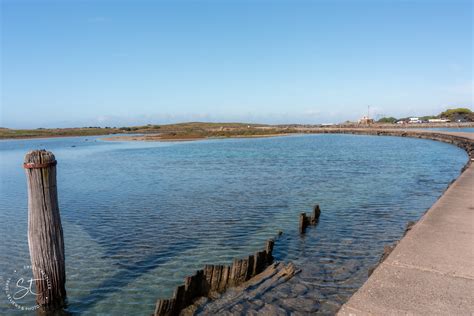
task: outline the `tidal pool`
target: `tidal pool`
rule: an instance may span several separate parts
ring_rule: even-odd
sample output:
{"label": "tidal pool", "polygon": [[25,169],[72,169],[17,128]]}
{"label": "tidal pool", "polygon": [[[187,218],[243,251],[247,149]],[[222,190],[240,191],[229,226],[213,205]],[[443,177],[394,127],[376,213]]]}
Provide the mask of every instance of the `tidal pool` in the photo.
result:
{"label": "tidal pool", "polygon": [[[429,140],[389,137],[346,135],[296,135],[284,137],[253,139],[227,139],[169,143],[119,142],[106,142],[97,137],[85,137],[0,141],[0,229],[2,241],[0,245],[0,276],[3,285],[14,270],[29,264],[27,237],[27,202],[26,181],[22,165],[24,155],[28,150],[42,148],[53,151],[57,158],[59,199],[65,239],[67,273],[68,311],[80,314],[151,314],[157,298],[171,296],[174,289],[187,276],[206,264],[228,264],[236,257],[244,257],[263,247],[265,240],[275,236],[280,229],[284,233],[276,242],[274,253],[277,260],[293,262],[304,271],[289,282],[283,292],[299,286],[302,299],[314,301],[311,311],[332,314],[355,292],[367,278],[367,270],[377,262],[384,246],[400,238],[408,221],[417,220],[436,200],[451,181],[456,178],[467,159],[467,154],[457,147]],[[308,229],[304,237],[298,234],[298,216],[300,212],[309,212],[315,203],[320,204],[322,213],[318,227]],[[11,306],[5,294],[0,294],[0,313],[16,314],[28,313]],[[275,302],[290,311],[297,307]]]}

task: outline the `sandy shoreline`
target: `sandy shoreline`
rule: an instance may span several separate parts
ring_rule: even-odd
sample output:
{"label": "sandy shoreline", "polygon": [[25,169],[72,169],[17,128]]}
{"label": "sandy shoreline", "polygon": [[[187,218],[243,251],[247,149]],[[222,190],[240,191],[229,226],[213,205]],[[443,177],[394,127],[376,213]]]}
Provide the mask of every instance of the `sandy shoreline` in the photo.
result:
{"label": "sandy shoreline", "polygon": [[[150,137],[153,139],[132,139],[132,141],[156,141],[157,135],[162,135],[158,141],[187,141],[210,138],[243,138],[266,137],[282,136],[288,134],[298,133],[312,131],[320,132],[326,130],[343,129],[368,129],[372,130],[387,129],[393,129],[397,130],[404,129],[410,130],[415,129],[442,128],[451,128],[454,133],[456,129],[469,128],[474,128],[474,122],[462,123],[436,124],[381,124],[365,125],[355,124],[315,125],[296,124],[276,125],[251,125],[240,123],[211,123],[189,122],[158,126],[140,126],[125,128],[102,128],[98,127],[68,128],[19,130],[4,128],[0,128],[0,140],[53,138],[72,137],[91,137],[102,136],[106,141],[118,139],[110,139],[116,136],[138,136]],[[119,139],[118,140],[127,141],[130,139]]]}
{"label": "sandy shoreline", "polygon": [[161,136],[160,134],[156,134],[133,136],[117,136],[102,138],[99,140],[108,141],[134,141],[157,142],[182,142],[204,140],[218,139],[241,138],[261,138],[276,137],[294,135],[298,135],[295,133],[280,133],[278,134],[273,134],[251,135],[225,136],[223,137],[181,137],[172,138],[174,137]]}

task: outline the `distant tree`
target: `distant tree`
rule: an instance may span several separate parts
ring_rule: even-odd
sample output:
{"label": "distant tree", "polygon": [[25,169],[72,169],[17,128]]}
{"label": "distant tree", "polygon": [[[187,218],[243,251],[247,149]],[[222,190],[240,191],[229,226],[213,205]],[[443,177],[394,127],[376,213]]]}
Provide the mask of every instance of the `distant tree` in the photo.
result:
{"label": "distant tree", "polygon": [[381,123],[394,123],[398,120],[396,118],[392,117],[383,117],[381,118],[376,122]]}
{"label": "distant tree", "polygon": [[452,109],[448,109],[445,111],[439,114],[439,117],[451,119],[449,120],[453,121],[459,121],[457,120],[470,121],[470,122],[474,121],[474,114],[470,109],[466,108],[456,108]]}
{"label": "distant tree", "polygon": [[422,121],[427,121],[431,119],[435,119],[439,117],[437,116],[425,116],[418,118]]}

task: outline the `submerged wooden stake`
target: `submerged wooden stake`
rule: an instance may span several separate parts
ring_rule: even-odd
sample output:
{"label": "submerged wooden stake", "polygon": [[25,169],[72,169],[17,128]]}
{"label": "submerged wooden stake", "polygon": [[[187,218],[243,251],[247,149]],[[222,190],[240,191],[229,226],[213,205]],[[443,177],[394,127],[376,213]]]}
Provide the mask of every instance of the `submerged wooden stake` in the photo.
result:
{"label": "submerged wooden stake", "polygon": [[299,230],[301,234],[304,234],[307,226],[311,225],[315,225],[319,222],[319,218],[321,213],[320,207],[317,203],[313,208],[313,212],[311,217],[309,217],[304,213],[300,213],[299,222]]}
{"label": "submerged wooden stake", "polygon": [[56,161],[53,153],[43,150],[37,150],[26,153],[24,166],[27,178],[28,192],[28,239],[30,256],[37,294],[36,299],[37,304],[45,308],[61,307],[65,302],[66,297],[65,282],[66,278],[65,271],[64,240],[58,204],[56,177]]}
{"label": "submerged wooden stake", "polygon": [[306,213],[300,213],[299,224],[299,230],[301,234],[305,233],[305,230],[309,223],[309,219],[306,215]]}
{"label": "submerged wooden stake", "polygon": [[316,204],[313,209],[313,214],[311,218],[311,224],[314,225],[319,221],[319,219],[321,212],[319,205],[320,204]]}

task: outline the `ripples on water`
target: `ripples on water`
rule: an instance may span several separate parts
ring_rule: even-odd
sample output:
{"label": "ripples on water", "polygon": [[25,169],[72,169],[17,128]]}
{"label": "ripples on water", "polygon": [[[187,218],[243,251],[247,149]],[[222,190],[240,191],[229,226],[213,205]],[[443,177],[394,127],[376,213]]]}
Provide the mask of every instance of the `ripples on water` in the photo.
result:
{"label": "ripples on water", "polygon": [[[376,263],[385,245],[400,238],[408,221],[418,219],[436,200],[451,180],[457,177],[468,156],[462,150],[450,145],[427,140],[401,138],[345,135],[309,135],[272,138],[211,140],[181,143],[127,143],[103,142],[93,138],[41,139],[0,142],[1,175],[0,226],[3,241],[0,245],[0,266],[2,286],[12,270],[29,263],[27,239],[27,199],[25,175],[21,167],[24,155],[29,149],[44,148],[54,151],[58,162],[58,179],[60,206],[65,238],[69,311],[86,314],[150,314],[158,297],[168,297],[183,278],[206,264],[229,264],[234,257],[244,257],[262,247],[266,239],[284,231],[275,248],[276,260],[294,261],[304,271],[279,290],[291,296],[291,290],[298,287],[300,298],[314,301],[311,312],[332,313],[367,279],[367,269]],[[298,233],[298,214],[303,211],[309,212],[315,203],[321,204],[322,214],[317,228],[309,228],[302,239]],[[5,296],[0,295],[0,312],[19,313],[9,305]],[[281,304],[285,308],[291,310],[297,307]]]}
{"label": "ripples on water", "polygon": [[463,132],[474,133],[474,128],[470,127],[451,128],[446,128],[440,127],[438,128],[427,128],[427,130],[447,131],[450,132]]}

